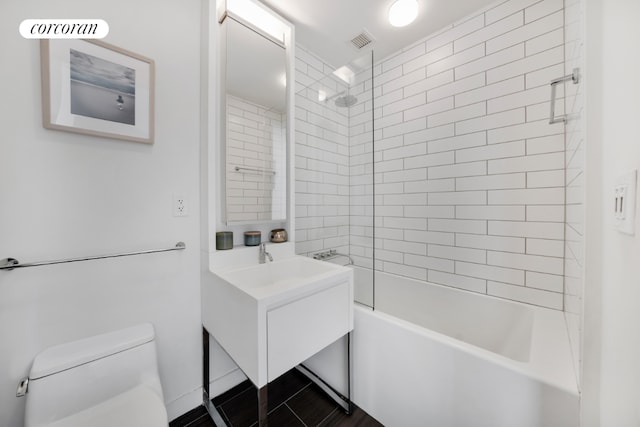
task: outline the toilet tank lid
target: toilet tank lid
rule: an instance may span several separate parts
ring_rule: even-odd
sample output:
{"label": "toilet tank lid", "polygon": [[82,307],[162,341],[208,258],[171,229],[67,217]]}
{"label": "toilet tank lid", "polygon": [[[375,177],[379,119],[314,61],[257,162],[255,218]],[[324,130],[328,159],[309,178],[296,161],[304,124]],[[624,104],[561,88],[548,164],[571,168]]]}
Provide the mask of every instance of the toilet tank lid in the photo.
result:
{"label": "toilet tank lid", "polygon": [[36,355],[29,375],[30,379],[37,379],[106,357],[149,342],[153,340],[155,335],[153,327],[149,322],[139,325],[63,344],[50,347]]}

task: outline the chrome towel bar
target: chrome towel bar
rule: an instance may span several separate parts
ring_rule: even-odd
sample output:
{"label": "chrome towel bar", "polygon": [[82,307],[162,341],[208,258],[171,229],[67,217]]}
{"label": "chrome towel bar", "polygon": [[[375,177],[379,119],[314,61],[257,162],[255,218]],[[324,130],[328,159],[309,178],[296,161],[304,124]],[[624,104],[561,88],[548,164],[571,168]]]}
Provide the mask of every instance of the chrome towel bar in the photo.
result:
{"label": "chrome towel bar", "polygon": [[66,263],[103,259],[146,254],[183,250],[187,247],[184,242],[178,242],[174,247],[165,249],[156,249],[141,251],[106,255],[72,258],[59,260],[25,263],[20,263],[17,259],[11,258],[7,258],[0,260],[0,270],[12,270],[18,268],[32,267]]}
{"label": "chrome towel bar", "polygon": [[562,122],[566,124],[566,115],[562,116],[555,117],[555,108],[556,90],[556,86],[561,83],[571,80],[575,84],[579,83],[579,69],[574,67],[572,74],[568,75],[555,79],[550,82],[551,87],[550,112],[549,124],[553,124]]}
{"label": "chrome towel bar", "polygon": [[266,169],[251,168],[238,166],[235,166],[235,171],[238,172],[242,173],[242,171],[246,171],[264,174],[271,174],[275,175],[276,173],[275,171]]}

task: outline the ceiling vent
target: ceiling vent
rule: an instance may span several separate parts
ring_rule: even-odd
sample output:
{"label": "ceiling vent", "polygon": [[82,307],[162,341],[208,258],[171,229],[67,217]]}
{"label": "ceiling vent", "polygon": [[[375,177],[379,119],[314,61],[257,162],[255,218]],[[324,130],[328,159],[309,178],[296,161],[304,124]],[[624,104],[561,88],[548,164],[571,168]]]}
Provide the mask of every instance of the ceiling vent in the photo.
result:
{"label": "ceiling vent", "polygon": [[357,49],[361,49],[370,44],[375,40],[373,36],[364,28],[361,33],[357,35],[350,40],[351,44]]}

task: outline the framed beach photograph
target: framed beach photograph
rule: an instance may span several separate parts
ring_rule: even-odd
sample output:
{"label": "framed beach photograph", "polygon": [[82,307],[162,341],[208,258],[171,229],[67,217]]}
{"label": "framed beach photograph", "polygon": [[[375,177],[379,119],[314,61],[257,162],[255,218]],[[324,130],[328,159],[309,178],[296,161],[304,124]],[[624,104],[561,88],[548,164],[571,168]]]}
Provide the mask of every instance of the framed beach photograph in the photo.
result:
{"label": "framed beach photograph", "polygon": [[152,144],[154,140],[154,62],[150,59],[98,40],[57,39],[55,40],[41,40],[41,60],[43,115],[43,124],[45,128]]}

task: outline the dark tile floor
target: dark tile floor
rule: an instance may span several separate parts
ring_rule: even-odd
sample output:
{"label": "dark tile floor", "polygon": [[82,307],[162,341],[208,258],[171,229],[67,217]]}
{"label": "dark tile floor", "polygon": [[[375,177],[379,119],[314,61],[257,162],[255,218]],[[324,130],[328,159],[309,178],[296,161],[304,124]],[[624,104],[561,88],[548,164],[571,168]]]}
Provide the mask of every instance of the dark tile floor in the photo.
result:
{"label": "dark tile floor", "polygon": [[[369,427],[377,427],[382,425],[357,406],[351,415],[346,415],[343,409],[326,395],[319,387],[298,371],[293,369],[268,385],[268,422],[270,427],[307,426],[319,426],[326,427],[333,426],[346,427],[350,426]],[[230,427],[246,427],[257,426],[257,391],[251,382],[247,380],[223,394],[213,399],[214,404]],[[216,427],[202,406],[183,415],[170,423],[170,427]]]}

